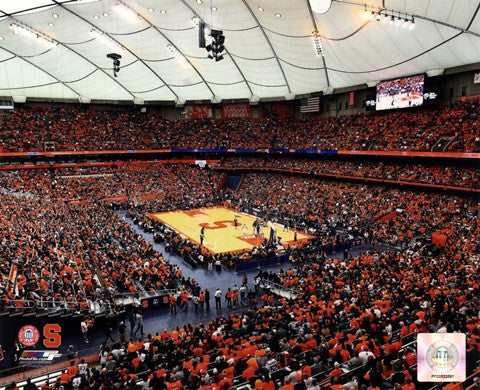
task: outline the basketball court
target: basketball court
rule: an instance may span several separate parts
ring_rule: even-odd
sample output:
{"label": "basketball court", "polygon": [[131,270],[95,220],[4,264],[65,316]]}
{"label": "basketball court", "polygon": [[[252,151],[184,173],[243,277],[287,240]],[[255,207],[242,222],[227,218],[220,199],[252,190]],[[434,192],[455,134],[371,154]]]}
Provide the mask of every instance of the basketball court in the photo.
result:
{"label": "basketball court", "polygon": [[423,94],[413,91],[408,94],[406,93],[400,93],[393,96],[387,95],[378,96],[377,101],[377,110],[382,110],[398,108],[405,108],[409,107],[420,106],[423,102]]}
{"label": "basketball court", "polygon": [[[223,207],[214,207],[212,208],[205,208],[183,211],[184,210],[149,214],[150,217],[159,221],[181,234],[183,237],[192,241],[200,246],[200,234],[203,226],[205,229],[203,247],[209,252],[214,254],[225,253],[239,253],[244,252],[262,244],[264,237],[255,237],[253,233],[253,224],[257,217],[245,213]],[[295,244],[294,237],[295,230],[284,231],[284,226],[279,224],[274,224],[277,231],[277,236],[281,238],[281,243],[285,246],[287,245],[291,246]],[[297,231],[297,244],[302,244],[315,237],[303,232]],[[263,236],[268,239],[270,235],[270,226],[265,226],[260,230],[263,230]],[[237,219],[237,227],[234,226],[234,219]]]}

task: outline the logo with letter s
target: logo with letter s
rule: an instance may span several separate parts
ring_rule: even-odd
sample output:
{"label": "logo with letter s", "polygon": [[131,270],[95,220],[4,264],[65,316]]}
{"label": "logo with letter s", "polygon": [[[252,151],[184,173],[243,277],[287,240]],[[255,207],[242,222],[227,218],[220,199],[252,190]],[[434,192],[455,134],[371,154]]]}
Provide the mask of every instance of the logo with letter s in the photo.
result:
{"label": "logo with letter s", "polygon": [[[220,229],[226,228],[229,226],[234,226],[234,225],[233,221],[229,220],[224,220],[220,221],[214,221],[212,226],[210,223],[203,223],[199,224],[199,226],[209,230]],[[242,226],[241,222],[237,222],[237,226]]]}

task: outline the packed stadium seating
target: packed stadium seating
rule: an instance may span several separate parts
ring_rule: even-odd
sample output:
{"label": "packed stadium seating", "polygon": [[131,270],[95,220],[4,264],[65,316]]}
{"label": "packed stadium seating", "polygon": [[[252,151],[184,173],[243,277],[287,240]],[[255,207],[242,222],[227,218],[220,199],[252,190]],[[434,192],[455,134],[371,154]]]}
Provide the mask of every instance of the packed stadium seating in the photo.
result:
{"label": "packed stadium seating", "polygon": [[[7,253],[14,253],[33,234],[36,240],[48,239],[57,246],[59,253],[50,253],[41,245],[27,241],[27,248],[15,255],[16,260],[2,269],[6,303],[13,306],[16,297],[25,300],[46,299],[84,301],[104,296],[101,291],[95,296],[97,286],[111,287],[113,292],[137,292],[133,280],[142,280],[142,288],[169,288],[169,268],[156,265],[163,262],[145,241],[138,241],[138,251],[133,253],[117,253],[121,248],[105,246],[112,234],[132,243],[139,239],[111,208],[94,203],[75,204],[68,206],[64,201],[113,199],[131,205],[130,215],[143,217],[145,212],[210,205],[229,199],[235,207],[248,212],[257,211],[265,218],[300,228],[320,236],[322,245],[335,244],[335,237],[329,234],[332,228],[344,230],[347,234],[374,239],[394,245],[407,245],[413,237],[421,237],[423,243],[436,231],[448,232],[453,247],[466,244],[466,232],[478,231],[478,202],[473,198],[414,192],[363,185],[324,181],[319,179],[275,174],[247,174],[238,192],[217,192],[223,174],[179,164],[166,166],[150,165],[126,166],[116,170],[95,168],[51,171],[41,170],[3,171],[1,177],[2,187],[11,189],[14,194],[4,195],[2,205],[2,228],[10,240],[4,240],[3,246]],[[95,233],[100,252],[91,258],[78,258],[79,245],[84,245],[82,252],[94,244],[85,239]],[[146,260],[138,257],[139,253],[148,253],[154,270],[147,279],[139,277],[138,270]],[[38,212],[45,221],[40,231],[34,222]],[[16,280],[7,282],[14,263]],[[11,228],[21,224],[26,231],[16,231]],[[100,266],[101,274],[97,275],[92,263]],[[59,238],[54,234],[60,223],[62,227]],[[37,257],[30,252],[38,254],[39,264],[31,264]],[[30,224],[22,224],[26,217]]]}
{"label": "packed stadium seating", "polygon": [[268,174],[248,174],[241,188],[234,196],[240,208],[256,208],[273,220],[279,220],[302,216],[296,221],[303,226],[308,227],[314,224],[325,224],[343,228],[347,231],[383,240],[392,244],[402,244],[415,236],[438,230],[444,230],[456,224],[464,225],[467,230],[474,229],[478,222],[478,203],[475,198],[466,198],[429,193],[415,192],[344,183],[338,183],[302,177]]}
{"label": "packed stadium seating", "polygon": [[0,390],[480,390],[480,10],[480,0],[398,1],[291,0],[287,1],[0,0],[0,131]]}
{"label": "packed stadium seating", "polygon": [[[0,183],[3,188],[8,188],[12,191],[38,196],[66,200],[100,200],[106,198],[116,198],[150,201],[154,202],[154,207],[161,207],[163,200],[171,207],[189,206],[189,202],[195,202],[202,199],[213,199],[218,185],[223,174],[208,170],[196,170],[200,174],[188,177],[192,170],[189,166],[180,164],[172,165],[165,167],[154,165],[133,164],[119,167],[121,168],[101,167],[62,168],[53,170],[47,169],[18,170],[0,171]],[[183,198],[177,198],[180,193]]]}
{"label": "packed stadium seating", "polygon": [[[261,272],[257,278],[276,278],[284,284],[298,288],[301,295],[295,300],[280,300],[273,305],[268,303],[265,295],[261,307],[195,327],[188,325],[170,330],[166,329],[139,339],[133,339],[104,348],[101,353],[102,370],[93,369],[90,376],[82,379],[92,387],[105,386],[133,388],[137,385],[171,389],[226,389],[247,384],[256,389],[327,388],[391,388],[396,385],[403,389],[415,388],[416,351],[411,342],[417,333],[432,331],[447,332],[454,330],[467,333],[468,361],[478,361],[480,344],[480,323],[477,316],[479,287],[478,266],[463,258],[434,257],[427,249],[411,254],[392,252],[368,253],[346,260],[332,259],[316,254],[304,259],[302,264],[295,270],[290,269],[275,275]],[[58,380],[58,385],[83,376],[74,370],[72,374],[65,373]],[[463,278],[457,278],[459,266],[465,273]],[[418,280],[419,271],[428,284]],[[470,363],[468,373],[474,368]]]}
{"label": "packed stadium seating", "polygon": [[[188,164],[167,164],[161,161],[39,169],[0,170],[0,311],[61,307],[62,311],[88,315],[116,305],[114,298],[187,288],[193,295],[197,282],[183,278],[181,268],[169,262],[132,228],[130,218],[143,229],[157,234],[166,250],[200,266],[200,248],[148,217],[148,212],[202,207],[222,204],[315,234],[319,239],[292,255],[296,268],[259,273],[258,280],[269,280],[295,293],[296,299],[285,299],[260,292],[249,309],[196,326],[186,325],[101,348],[101,371],[94,369],[82,380],[92,388],[132,388],[149,385],[154,388],[225,389],[247,383],[258,389],[388,388],[398,384],[405,390],[414,390],[415,350],[411,348],[415,333],[430,331],[465,331],[470,359],[476,363],[480,349],[480,324],[478,318],[480,229],[478,197],[356,183],[328,179],[325,175],[345,176],[479,189],[479,171],[470,164],[391,161],[223,156],[219,165],[204,169]],[[443,146],[445,151],[479,151],[478,100],[436,109],[302,121],[290,119],[170,121],[152,113],[133,113],[71,109],[24,109],[2,116],[2,151],[44,150],[44,142],[55,142],[56,150],[213,147],[343,148],[365,150],[430,150],[442,136],[454,137]],[[382,248],[342,259],[326,257],[321,248],[358,238]],[[224,186],[227,171],[244,170],[240,184],[235,190]],[[58,377],[58,386],[81,376],[73,370]],[[230,255],[222,260],[230,266],[240,259]],[[434,236],[442,238],[436,246]]]}
{"label": "packed stadium seating", "polygon": [[177,276],[178,270],[167,262],[146,242],[131,229],[114,210],[99,203],[91,202],[114,196],[124,202],[131,196],[132,203],[146,202],[155,209],[188,207],[192,204],[205,204],[212,202],[219,175],[214,172],[197,170],[188,183],[182,176],[193,172],[192,168],[180,164],[162,169],[139,166],[124,169],[120,172],[100,174],[99,168],[87,169],[88,175],[73,175],[43,170],[2,171],[0,182],[3,189],[9,188],[11,192],[2,194],[0,221],[2,260],[2,267],[0,271],[0,295],[2,308],[14,307],[18,308],[29,307],[51,308],[56,305],[75,312],[95,310],[95,304],[101,304],[116,294],[128,293],[136,294],[139,290],[163,290],[182,286],[182,278]]}
{"label": "packed stadium seating", "polygon": [[480,189],[480,173],[477,168],[445,165],[423,165],[408,163],[371,162],[335,160],[325,160],[298,158],[278,158],[232,157],[227,159],[222,163],[222,167],[231,168],[253,168],[266,170],[271,168],[301,172],[328,175],[337,175],[364,178],[370,178],[396,181],[453,186]]}
{"label": "packed stadium seating", "polygon": [[55,150],[68,150],[72,151],[87,150],[189,148],[306,148],[360,150],[416,150],[429,151],[444,137],[452,137],[442,144],[442,150],[466,152],[480,151],[480,138],[478,134],[479,118],[478,120],[479,100],[473,100],[435,108],[419,109],[409,112],[395,112],[303,120],[273,118],[260,120],[251,119],[171,121],[152,112],[100,111],[92,109],[56,108],[29,108],[17,110],[12,113],[2,113],[0,119],[2,123],[0,151],[45,151],[45,142],[53,142]]}

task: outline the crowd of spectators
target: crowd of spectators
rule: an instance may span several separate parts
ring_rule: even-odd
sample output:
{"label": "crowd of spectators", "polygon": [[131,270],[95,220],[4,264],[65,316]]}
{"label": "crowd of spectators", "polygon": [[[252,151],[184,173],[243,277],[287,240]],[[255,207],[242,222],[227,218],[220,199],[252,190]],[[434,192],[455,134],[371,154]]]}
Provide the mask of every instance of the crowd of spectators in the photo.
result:
{"label": "crowd of spectators", "polygon": [[[270,173],[250,173],[245,175],[239,188],[235,191],[225,189],[222,196],[216,198],[228,201],[233,207],[250,214],[258,215],[265,220],[276,222],[311,234],[318,237],[312,244],[317,247],[332,246],[341,242],[358,238],[365,240],[378,241],[406,249],[415,239],[422,243],[431,239],[433,233],[440,232],[451,238],[448,243],[449,247],[458,250],[466,243],[472,243],[468,238],[469,233],[478,229],[479,204],[476,198],[472,198],[441,194],[410,191],[391,188],[330,181],[318,178]],[[218,257],[230,267],[245,259],[240,255],[217,256],[212,259],[191,242],[172,230],[146,217],[143,206],[134,208],[129,211],[131,216],[139,221],[141,226],[154,233],[158,240],[166,245],[167,250],[180,255],[193,265],[206,266],[209,261],[216,261]],[[247,259],[253,254],[245,254]]]}
{"label": "crowd of spectators", "polygon": [[[0,186],[12,192],[27,193],[34,196],[67,200],[98,200],[113,198],[148,203],[152,207],[163,208],[162,202],[169,206],[188,207],[193,202],[201,203],[214,198],[223,174],[206,169],[193,170],[189,165],[181,164],[175,164],[164,167],[157,164],[126,164],[119,167],[95,167],[18,170],[0,171]],[[192,176],[192,172],[199,173]]]}
{"label": "crowd of spectators", "polygon": [[[45,307],[57,304],[75,311],[88,311],[93,309],[93,303],[101,304],[111,300],[112,295],[124,293],[136,294],[142,290],[149,291],[176,288],[182,285],[181,271],[167,261],[123,220],[108,203],[95,201],[120,194],[124,203],[131,199],[131,206],[146,202],[152,207],[179,208],[212,201],[221,174],[180,165],[164,167],[150,167],[140,166],[122,168],[119,172],[102,174],[98,168],[86,175],[66,173],[61,170],[39,170],[2,171],[0,178],[2,201],[0,205],[0,291],[1,307],[8,306],[23,307],[40,303]],[[83,201],[76,203],[68,203],[73,199]],[[193,175],[189,181],[185,175]]]}
{"label": "crowd of spectators", "polygon": [[68,212],[64,204],[50,202],[37,198],[2,194],[2,201],[0,205],[0,229],[2,236],[0,255],[2,259],[1,279],[2,284],[0,292],[1,305],[14,305],[22,308],[26,301],[60,302],[73,309],[89,309],[87,300],[93,299],[96,290],[100,285],[95,273],[84,243],[80,239],[79,229],[82,229],[82,221],[76,219]]}
{"label": "crowd of spectators", "polygon": [[[195,281],[183,279],[181,269],[165,260],[142,236],[136,233],[116,208],[127,207],[129,217],[148,225],[147,212],[210,206],[226,201],[236,208],[317,235],[322,246],[336,243],[339,234],[392,244],[396,251],[372,251],[339,259],[329,259],[317,249],[296,254],[297,267],[260,276],[297,291],[297,299],[260,300],[259,305],[194,327],[190,324],[102,347],[99,369],[89,369],[84,362],[71,365],[52,388],[74,383],[77,388],[131,388],[220,390],[229,388],[235,383],[249,382],[254,389],[378,389],[415,390],[415,350],[406,346],[412,334],[423,332],[463,332],[467,334],[467,372],[474,370],[480,350],[479,274],[480,231],[478,198],[329,181],[313,177],[266,173],[247,173],[237,191],[220,189],[224,173],[183,165],[131,165],[96,167],[0,171],[0,309],[10,305],[20,308],[36,303],[61,304],[64,308],[86,313],[118,294],[188,287],[199,291]],[[441,137],[453,137],[441,146],[450,151],[480,151],[478,100],[445,107],[345,117],[298,120],[288,119],[171,121],[153,113],[64,108],[35,108],[0,114],[0,151],[34,151],[53,147],[57,150],[172,148],[335,148],[365,150],[430,150]],[[479,169],[447,166],[320,160],[235,158],[225,160],[223,167],[260,167],[479,188]],[[180,250],[180,254],[209,261],[200,250],[174,232],[160,229],[167,248]],[[430,236],[439,231],[447,237],[444,247],[432,245]]]}
{"label": "crowd of spectators", "polygon": [[324,175],[335,175],[398,181],[453,186],[480,189],[480,170],[476,167],[469,167],[445,165],[425,165],[421,164],[384,162],[339,160],[269,157],[229,157],[222,162],[222,167],[233,168],[279,169]]}
{"label": "crowd of spectators", "polygon": [[[398,246],[406,246],[414,237],[429,238],[433,232],[443,232],[449,237],[448,246],[460,251],[468,244],[475,247],[475,242],[467,238],[469,233],[478,231],[478,203],[475,199],[339,182],[331,182],[315,178],[276,174],[247,174],[236,193],[230,190],[218,191],[223,173],[178,164],[166,166],[150,165],[126,165],[116,170],[95,168],[85,171],[41,170],[1,171],[1,187],[10,191],[2,196],[1,228],[2,232],[1,282],[3,305],[23,305],[25,301],[51,300],[72,302],[68,307],[86,309],[93,300],[101,301],[115,293],[136,293],[138,289],[157,290],[174,287],[178,270],[167,264],[107,203],[97,200],[116,198],[116,203],[129,208],[129,216],[145,223],[147,212],[210,206],[227,200],[236,208],[288,226],[312,233],[318,237],[317,244],[324,246],[336,244],[339,230],[346,236],[377,240]],[[210,261],[197,247],[174,232],[163,229],[162,238],[168,249],[205,265]]]}
{"label": "crowd of spectators", "polygon": [[232,202],[243,211],[261,213],[265,219],[307,230],[316,235],[330,227],[370,239],[381,240],[396,245],[406,244],[414,237],[427,235],[432,232],[447,230],[451,232],[464,228],[473,230],[478,229],[479,204],[476,198],[467,198],[433,193],[415,192],[383,187],[337,182],[307,177],[265,173],[251,173],[246,175],[240,188],[236,192],[231,194]]}
{"label": "crowd of spectators", "polygon": [[[174,329],[124,341],[102,349],[100,370],[89,370],[83,365],[62,374],[57,385],[75,382],[78,388],[136,388],[138,381],[144,389],[226,389],[236,382],[249,382],[256,389],[331,388],[391,388],[397,384],[405,390],[413,390],[415,351],[404,347],[409,334],[430,331],[467,333],[469,365],[478,360],[480,326],[478,309],[480,232],[478,199],[329,181],[316,178],[266,173],[247,173],[238,191],[218,192],[223,173],[184,165],[132,165],[114,169],[3,171],[0,176],[2,199],[0,206],[0,293],[2,305],[24,306],[27,301],[61,301],[66,307],[81,311],[117,293],[180,287],[183,283],[180,269],[169,263],[116,212],[114,206],[100,202],[67,204],[72,199],[98,200],[114,196],[124,196],[131,216],[142,218],[146,212],[211,205],[228,199],[234,207],[260,215],[264,219],[315,232],[327,243],[335,239],[332,228],[403,248],[392,252],[370,252],[342,259],[329,259],[318,251],[299,254],[297,267],[271,276],[276,282],[299,291],[296,300],[281,299],[277,304],[261,299],[259,306],[194,327],[188,324]],[[439,230],[448,237],[445,248],[431,246],[430,235]],[[421,245],[407,249],[409,240],[419,238]]]}
{"label": "crowd of spectators", "polygon": [[259,277],[273,278],[287,287],[297,288],[299,295],[295,300],[282,299],[277,303],[269,303],[267,298],[256,307],[196,326],[188,324],[104,347],[101,352],[101,368],[79,374],[64,375],[57,381],[65,383],[76,380],[80,388],[121,388],[184,389],[219,390],[245,383],[256,389],[296,389],[317,390],[321,388],[338,389],[396,389],[411,390],[416,388],[416,349],[411,343],[417,333],[434,332],[464,332],[467,336],[467,376],[477,368],[480,349],[480,325],[478,308],[480,292],[479,265],[478,258],[472,257],[473,252],[466,252],[457,257],[448,254],[436,255],[429,246],[415,253],[383,252],[370,252],[344,259],[330,259],[320,252],[306,257],[297,268]]}
{"label": "crowd of spectators", "polygon": [[300,148],[366,150],[415,150],[430,151],[442,137],[449,137],[442,141],[439,150],[469,152],[480,150],[479,121],[479,99],[433,108],[418,108],[413,110],[366,114],[329,118],[319,118],[302,120],[269,118],[259,119],[227,119],[169,120],[153,112],[83,109],[73,107],[63,108],[26,108],[0,114],[0,151],[85,150],[111,150],[181,148]]}

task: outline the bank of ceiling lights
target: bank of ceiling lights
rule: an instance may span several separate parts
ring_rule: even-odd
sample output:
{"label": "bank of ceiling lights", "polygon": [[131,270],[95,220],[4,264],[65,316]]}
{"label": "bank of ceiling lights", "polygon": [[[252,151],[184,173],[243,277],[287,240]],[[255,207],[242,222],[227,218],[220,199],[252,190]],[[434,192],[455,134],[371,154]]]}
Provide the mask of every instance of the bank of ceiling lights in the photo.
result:
{"label": "bank of ceiling lights", "polygon": [[415,27],[415,19],[413,15],[383,8],[379,8],[367,5],[366,4],[364,10],[362,13],[363,17],[368,20],[374,20],[381,23],[390,25],[400,27],[411,30]]}
{"label": "bank of ceiling lights", "polygon": [[312,35],[313,41],[317,56],[320,57],[320,56],[325,57],[325,52],[323,42],[317,30],[316,30],[312,32]]}
{"label": "bank of ceiling lights", "polygon": [[9,26],[13,33],[17,35],[21,35],[25,37],[33,39],[41,43],[50,48],[52,48],[58,45],[58,42],[51,38],[45,34],[35,30],[28,26],[15,21],[12,21]]}

